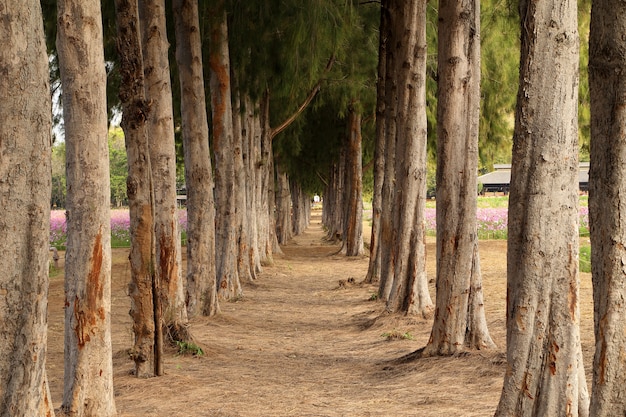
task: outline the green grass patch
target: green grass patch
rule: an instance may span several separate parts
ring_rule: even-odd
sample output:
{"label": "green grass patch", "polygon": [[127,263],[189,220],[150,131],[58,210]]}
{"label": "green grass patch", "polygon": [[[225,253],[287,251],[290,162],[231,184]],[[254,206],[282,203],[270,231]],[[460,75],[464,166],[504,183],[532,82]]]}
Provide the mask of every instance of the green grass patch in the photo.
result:
{"label": "green grass patch", "polygon": [[579,268],[581,272],[591,273],[591,245],[582,245],[579,250]]}

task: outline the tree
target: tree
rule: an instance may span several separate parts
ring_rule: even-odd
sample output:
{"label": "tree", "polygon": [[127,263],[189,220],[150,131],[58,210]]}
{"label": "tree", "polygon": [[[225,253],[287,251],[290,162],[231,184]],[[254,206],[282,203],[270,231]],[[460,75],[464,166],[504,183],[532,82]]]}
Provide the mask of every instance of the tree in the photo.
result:
{"label": "tree", "polygon": [[347,256],[357,256],[363,254],[362,215],[363,202],[362,193],[362,142],[361,125],[362,119],[357,102],[349,109],[348,120],[348,125],[346,143],[346,164],[345,177],[343,235],[343,250]]}
{"label": "tree", "polygon": [[205,100],[198,5],[196,1],[174,0],[173,5],[176,35],[176,55],[180,76],[182,130],[185,165],[185,176],[187,191],[187,278],[186,301],[188,314],[193,317],[200,312],[207,316],[215,315],[219,310],[216,287],[215,256],[215,209],[213,195],[213,181],[209,145],[209,134]]}
{"label": "tree", "polygon": [[520,17],[522,22],[520,80],[516,113],[508,223],[507,284],[507,370],[496,416],[537,416],[556,415],[587,416],[589,403],[581,351],[579,327],[578,222],[578,148],[577,120],[578,66],[578,39],[576,2],[541,0],[537,2],[520,1]]}
{"label": "tree", "polygon": [[129,204],[131,249],[129,255],[131,278],[129,293],[131,300],[130,314],[133,320],[134,345],[131,351],[131,356],[135,363],[135,375],[140,378],[156,374],[155,349],[154,279],[155,255],[154,228],[154,200],[152,190],[152,175],[149,152],[149,144],[146,125],[150,108],[145,96],[143,56],[141,46],[141,35],[139,27],[139,16],[137,0],[115,0],[118,50],[121,80],[120,97],[123,112],[122,125],[124,133],[128,165],[127,187]]}
{"label": "tree", "polygon": [[365,283],[379,283],[381,271],[381,251],[380,247],[383,197],[383,187],[385,175],[385,150],[386,146],[385,119],[385,95],[386,73],[388,26],[388,13],[385,7],[386,3],[381,3],[381,9],[379,27],[379,36],[376,90],[376,106],[375,110],[376,120],[373,184],[372,211],[372,227],[370,241],[370,258]]}
{"label": "tree", "polygon": [[593,367],[593,385],[590,414],[594,416],[607,416],[622,415],[626,413],[626,386],[624,356],[624,320],[626,312],[623,300],[623,289],[626,277],[622,260],[625,256],[626,228],[623,217],[624,203],[621,196],[626,186],[624,126],[626,114],[623,106],[626,89],[624,74],[626,67],[626,28],[625,23],[626,9],[620,4],[597,0],[592,5],[589,51],[589,72],[591,103],[591,157],[589,177],[589,207],[592,250],[592,272],[594,307],[594,325],[596,345]]}
{"label": "tree", "polygon": [[489,334],[484,313],[476,218],[477,192],[479,114],[480,106],[480,1],[439,0],[439,5],[437,137],[437,256],[436,305],[431,336],[423,354],[428,355],[449,355],[457,353],[465,348],[475,349],[490,348],[495,346]]}
{"label": "tree", "polygon": [[54,416],[46,374],[47,314],[51,178],[51,103],[49,91],[47,60],[42,21],[42,13],[39,1],[19,1],[4,2],[0,14],[0,37],[3,46],[0,52],[0,65],[3,69],[3,75],[0,79],[0,93],[3,98],[0,115],[3,121],[0,131],[0,203],[3,209],[0,219],[0,230],[3,236],[0,242],[0,249],[4,255],[0,260],[0,291],[1,295],[0,348],[3,353],[0,363],[0,417]]}
{"label": "tree", "polygon": [[387,220],[381,219],[381,241],[382,259],[380,294],[382,299],[386,301],[386,310],[390,312],[401,312],[428,317],[432,311],[432,303],[428,289],[425,265],[425,242],[424,215],[426,191],[426,104],[425,100],[426,54],[426,2],[422,0],[404,1],[391,0],[382,4],[383,13],[388,13],[389,21],[388,46],[386,57],[385,116],[385,128],[387,148],[385,164],[389,164],[394,170],[385,173],[384,195],[387,187],[389,211],[385,210],[383,195],[383,215]]}
{"label": "tree", "polygon": [[116,416],[116,410],[113,390],[110,318],[111,262],[110,239],[110,195],[107,135],[106,86],[100,6],[100,1],[58,0],[58,32],[57,45],[63,91],[63,111],[65,127],[67,184],[67,245],[65,269],[65,360],[63,412],[75,416]]}
{"label": "tree", "polygon": [[230,60],[228,48],[228,30],[224,0],[216,0],[213,5],[213,11],[210,23],[210,54],[209,58],[210,74],[211,105],[213,125],[213,147],[215,158],[216,243],[216,265],[218,296],[224,299],[231,299],[243,295],[237,267],[238,251],[236,244],[237,231],[239,227],[237,223],[235,192],[235,150],[230,78]]}
{"label": "tree", "polygon": [[[164,0],[139,0],[140,25],[142,33],[142,47],[144,62],[145,92],[146,100],[152,104],[147,123],[155,209],[154,216],[156,255],[155,266],[158,303],[155,307],[157,324],[162,321],[162,327],[157,325],[157,341],[161,330],[167,331],[168,339],[172,341],[185,341],[190,339],[187,327],[187,317],[182,280],[181,249],[176,202],[176,159],[170,74]],[[162,317],[158,318],[160,310]]]}

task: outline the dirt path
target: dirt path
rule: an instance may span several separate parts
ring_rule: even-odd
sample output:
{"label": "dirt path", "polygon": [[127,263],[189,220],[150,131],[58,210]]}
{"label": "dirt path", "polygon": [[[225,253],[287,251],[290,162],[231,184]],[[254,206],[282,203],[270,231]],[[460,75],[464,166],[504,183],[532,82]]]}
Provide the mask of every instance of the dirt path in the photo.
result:
{"label": "dirt path", "polygon": [[[285,255],[276,259],[275,265],[266,267],[256,283],[246,285],[244,298],[236,302],[222,303],[218,318],[192,320],[192,332],[206,352],[201,358],[168,352],[164,377],[141,380],[129,375],[133,365],[124,352],[132,342],[126,286],[130,278],[127,264],[127,250],[114,250],[113,293],[113,335],[116,405],[121,416],[465,416],[492,416],[500,394],[504,366],[505,241],[481,241],[481,253],[488,321],[493,336],[499,347],[496,351],[473,353],[456,358],[435,358],[399,365],[394,360],[423,346],[428,340],[431,322],[411,318],[381,316],[382,304],[370,299],[377,287],[360,284],[367,270],[367,258],[348,259],[335,253],[340,247],[323,242],[319,214],[315,212],[310,228],[284,249]],[[51,285],[50,322],[52,338],[50,342],[49,378],[55,404],[60,403],[62,390],[62,278],[54,278]],[[429,240],[429,277],[434,280],[434,243]]]}

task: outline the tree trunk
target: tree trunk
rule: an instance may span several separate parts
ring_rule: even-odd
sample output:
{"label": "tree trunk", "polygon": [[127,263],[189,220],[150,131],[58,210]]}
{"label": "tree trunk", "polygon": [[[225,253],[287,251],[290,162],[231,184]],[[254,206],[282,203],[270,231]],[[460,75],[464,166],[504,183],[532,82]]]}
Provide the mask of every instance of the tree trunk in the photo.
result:
{"label": "tree trunk", "polygon": [[374,164],[374,178],[372,206],[372,226],[370,242],[370,256],[367,274],[365,280],[366,283],[375,283],[380,281],[381,271],[381,251],[380,247],[383,198],[383,186],[385,175],[385,148],[386,144],[385,113],[385,97],[386,67],[388,20],[387,1],[381,1],[381,13],[379,31],[379,50],[377,84],[376,117],[376,130]]}
{"label": "tree trunk", "polygon": [[626,211],[625,202],[622,197],[626,189],[625,140],[626,111],[624,104],[626,85],[624,81],[626,36],[626,10],[623,5],[602,0],[597,0],[593,2],[591,17],[589,71],[591,103],[591,162],[589,177],[589,208],[592,251],[592,272],[594,303],[594,323],[596,346],[593,368],[593,385],[590,414],[594,416],[614,416],[626,414],[626,365],[623,359],[626,354],[626,336],[624,332],[624,322],[626,318],[626,307],[623,302],[626,278],[623,260],[626,256],[626,223],[623,215]]}
{"label": "tree trunk", "polygon": [[271,194],[273,200],[273,188],[270,194],[270,181],[273,187],[273,169],[271,135],[271,129],[269,121],[269,93],[267,90],[263,95],[259,108],[259,114],[258,121],[260,130],[260,134],[257,139],[258,159],[255,165],[257,179],[255,192],[257,204],[257,221],[259,233],[259,241],[260,255],[263,263],[267,265],[273,264],[273,250],[271,236],[274,232],[272,219],[274,215],[273,211],[270,211],[270,203],[269,198]]}
{"label": "tree trunk", "polygon": [[348,117],[348,127],[346,153],[345,186],[343,191],[344,195],[343,244],[342,252],[345,252],[346,256],[357,256],[362,255],[364,251],[362,229],[363,208],[362,191],[362,154],[361,115],[354,109],[350,109]]}
{"label": "tree trunk", "polygon": [[429,293],[425,262],[425,235],[424,218],[426,190],[426,102],[425,98],[426,50],[426,0],[403,1],[389,2],[391,37],[394,50],[387,53],[396,55],[393,74],[397,84],[397,106],[395,129],[389,132],[396,139],[395,156],[395,191],[393,201],[393,213],[392,229],[395,236],[390,247],[383,249],[393,254],[386,257],[392,263],[393,281],[386,306],[387,312],[400,312],[428,317],[432,311],[432,303]]}
{"label": "tree trunk", "polygon": [[71,416],[115,416],[116,412],[113,387],[110,309],[111,274],[109,161],[107,137],[106,78],[104,62],[100,1],[60,0],[58,4],[58,25],[57,46],[63,90],[63,111],[65,128],[67,191],[67,244],[65,270],[65,343],[64,394],[61,409]]}
{"label": "tree trunk", "polygon": [[246,133],[244,136],[244,160],[246,175],[246,198],[247,212],[249,215],[249,226],[248,224],[251,262],[251,268],[255,278],[262,270],[261,258],[260,231],[258,226],[259,222],[259,212],[257,203],[259,183],[257,163],[260,159],[260,144],[261,130],[259,125],[258,106],[255,106],[249,96],[244,96],[245,110],[245,129]]}
{"label": "tree trunk", "polygon": [[186,303],[188,315],[194,316],[200,313],[206,316],[214,316],[219,310],[217,295],[215,262],[215,208],[213,194],[213,181],[209,145],[209,133],[206,108],[202,61],[198,5],[195,1],[173,0],[176,36],[176,55],[180,79],[182,132],[185,163],[185,178],[187,190],[187,252]]}
{"label": "tree trunk", "polygon": [[331,241],[343,240],[344,200],[344,194],[343,192],[345,179],[346,151],[343,146],[340,152],[339,161],[332,164],[328,183],[324,195],[323,211],[325,215],[324,224],[327,230],[327,234],[326,238]]}
{"label": "tree trunk", "polygon": [[249,282],[253,281],[255,276],[251,266],[251,262],[249,242],[249,222],[250,212],[247,211],[247,188],[246,171],[244,161],[244,134],[241,104],[241,97],[237,82],[233,72],[231,70],[231,78],[234,92],[232,117],[233,115],[233,132],[235,185],[234,189],[235,197],[237,232],[236,238],[238,253],[237,259],[238,273],[240,281]]}
{"label": "tree trunk", "polygon": [[[172,99],[168,53],[169,44],[167,39],[164,0],[140,0],[139,5],[142,33],[142,43],[144,55],[144,68],[146,99],[153,104],[147,123],[150,141],[150,158],[154,191],[155,211],[154,219],[156,252],[155,284],[157,297],[156,314],[161,310],[162,318],[155,321],[163,326],[157,326],[157,340],[162,340],[158,332],[164,330],[169,341],[183,341],[191,339],[187,327],[188,322],[183,289],[181,261],[181,246],[176,201],[176,162]],[[158,369],[161,361],[157,359],[156,364]],[[157,349],[163,344],[156,342]],[[156,375],[162,375],[157,369]]]}
{"label": "tree trunk", "polygon": [[310,212],[311,208],[310,203],[310,198],[303,190],[301,185],[295,181],[291,179],[290,184],[292,203],[293,231],[294,237],[302,234],[308,226],[310,219]]}
{"label": "tree trunk", "polygon": [[283,170],[279,163],[276,166],[277,177],[276,206],[276,234],[279,244],[286,245],[293,236],[292,232],[293,228],[292,224],[291,207],[291,195],[288,175]]}
{"label": "tree trunk", "polygon": [[579,45],[577,25],[577,8],[575,2],[540,0],[536,2],[521,1],[520,8],[522,26],[520,80],[516,113],[509,206],[507,269],[507,370],[496,416],[587,416],[589,403],[582,359],[579,328],[578,221],[578,150],[577,113]]}
{"label": "tree trunk", "polygon": [[3,255],[0,259],[0,293],[2,297],[0,304],[0,350],[2,354],[0,361],[0,417],[55,416],[46,376],[47,322],[51,177],[51,109],[47,55],[42,22],[40,1],[6,1],[0,12],[0,38],[3,46],[0,50],[0,67],[4,69],[0,82],[0,95],[4,98],[0,110],[1,126],[0,139],[0,203],[2,210],[0,217],[0,250]]}
{"label": "tree trunk", "polygon": [[456,0],[439,0],[439,9],[437,139],[437,254],[436,305],[432,332],[424,355],[453,355],[465,349],[482,349],[495,347],[488,331],[484,312],[476,219],[480,93],[480,0],[464,2]]}
{"label": "tree trunk", "polygon": [[227,23],[223,0],[218,0],[214,6],[210,27],[210,55],[209,59],[210,69],[211,108],[213,117],[213,143],[215,159],[216,238],[216,257],[218,288],[218,296],[223,299],[233,299],[242,296],[242,290],[238,274],[238,249],[236,240],[238,228],[237,219],[235,170],[233,118],[232,112],[230,78]]}
{"label": "tree trunk", "polygon": [[154,277],[154,206],[152,190],[152,180],[146,122],[150,108],[145,96],[143,70],[143,58],[140,38],[137,0],[116,0],[117,46],[120,66],[121,86],[119,95],[123,110],[122,127],[124,131],[128,165],[127,190],[129,203],[131,248],[129,256],[131,277],[129,288],[131,303],[130,315],[133,319],[134,346],[130,352],[135,364],[135,375],[139,377],[154,376],[154,347],[155,331],[153,293],[152,289]]}

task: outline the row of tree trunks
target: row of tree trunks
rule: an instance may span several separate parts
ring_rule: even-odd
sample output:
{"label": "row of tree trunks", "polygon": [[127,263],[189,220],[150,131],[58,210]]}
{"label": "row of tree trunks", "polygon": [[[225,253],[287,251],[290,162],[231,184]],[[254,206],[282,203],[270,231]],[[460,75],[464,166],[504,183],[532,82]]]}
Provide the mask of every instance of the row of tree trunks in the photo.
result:
{"label": "row of tree trunks", "polygon": [[55,416],[47,380],[46,372],[50,210],[51,180],[51,103],[49,89],[48,63],[40,2],[35,0],[11,0],[4,2],[0,12],[0,66],[4,69],[0,80],[0,96],[4,98],[0,113],[1,122],[0,131],[0,205],[3,211],[0,217],[0,250],[3,255],[0,259],[0,352],[0,417]]}
{"label": "row of tree trunks", "polygon": [[521,64],[515,123],[508,224],[507,281],[507,370],[496,416],[544,416],[549,415],[588,416],[589,399],[583,366],[579,331],[578,216],[578,141],[577,116],[579,45],[576,2],[556,0],[520,1],[521,27]]}
{"label": "row of tree trunks", "polygon": [[423,353],[427,355],[453,355],[465,349],[480,349],[496,347],[488,332],[483,303],[482,283],[478,249],[477,223],[476,219],[480,93],[480,0],[464,2],[456,0],[440,0],[439,5],[437,148],[437,191],[436,218],[437,222],[436,283],[436,304],[433,327],[429,341]]}
{"label": "row of tree trunks", "polygon": [[[75,416],[116,416],[113,386],[110,309],[111,274],[110,193],[107,134],[108,128],[106,97],[106,76],[104,62],[100,2],[96,0],[83,1],[62,0],[57,3],[58,11],[58,29],[57,46],[63,90],[63,105],[65,129],[67,190],[67,230],[65,274],[65,306],[64,393],[61,409],[64,414]],[[32,353],[45,355],[45,350]],[[44,298],[34,305],[46,303]],[[49,172],[41,178],[51,178]],[[24,229],[35,234],[40,232]],[[38,155],[33,160],[42,160]]]}
{"label": "row of tree trunks", "polygon": [[116,0],[117,47],[120,65],[121,84],[120,97],[123,112],[122,127],[124,131],[128,165],[127,191],[129,201],[131,250],[129,256],[131,275],[129,290],[131,301],[130,315],[133,319],[134,344],[131,350],[131,356],[135,363],[135,375],[142,377],[154,375],[154,352],[155,332],[153,287],[155,250],[154,233],[154,204],[152,190],[152,177],[149,153],[149,144],[146,124],[150,107],[145,97],[143,67],[143,58],[139,25],[138,5],[136,0]]}
{"label": "row of tree trunks", "polygon": [[293,236],[292,216],[291,209],[292,199],[289,178],[287,174],[282,168],[280,164],[276,164],[276,193],[275,197],[276,205],[276,235],[279,244],[286,245]]}
{"label": "row of tree trunks", "polygon": [[293,233],[295,237],[302,234],[308,226],[310,222],[311,210],[311,198],[303,190],[301,185],[295,181],[291,180],[290,183],[290,187],[292,203],[292,215]]}
{"label": "row of tree trunks", "polygon": [[362,181],[362,146],[361,123],[361,115],[356,108],[351,108],[348,114],[348,124],[346,138],[345,154],[346,158],[345,174],[343,194],[343,216],[342,247],[341,252],[349,256],[358,256],[364,254],[363,233],[363,227],[362,223],[363,215]]}

